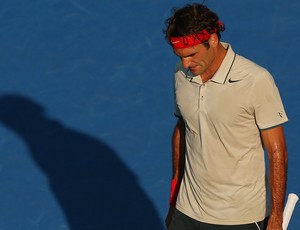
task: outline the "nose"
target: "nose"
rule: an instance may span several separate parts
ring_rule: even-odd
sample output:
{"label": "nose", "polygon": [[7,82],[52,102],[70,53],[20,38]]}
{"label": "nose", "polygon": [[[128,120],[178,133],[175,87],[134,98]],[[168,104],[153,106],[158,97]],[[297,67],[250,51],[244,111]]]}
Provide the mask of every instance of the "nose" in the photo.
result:
{"label": "nose", "polygon": [[182,57],[181,59],[183,67],[185,68],[189,68],[190,64],[190,61],[188,57]]}

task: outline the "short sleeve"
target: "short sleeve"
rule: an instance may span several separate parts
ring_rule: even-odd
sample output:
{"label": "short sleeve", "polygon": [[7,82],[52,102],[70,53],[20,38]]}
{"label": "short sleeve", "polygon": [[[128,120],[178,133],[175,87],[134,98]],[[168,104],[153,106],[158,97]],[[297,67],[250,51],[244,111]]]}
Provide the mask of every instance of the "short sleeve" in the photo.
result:
{"label": "short sleeve", "polygon": [[176,93],[176,80],[177,76],[175,76],[179,74],[179,72],[181,65],[181,61],[179,61],[176,65],[174,73],[174,85],[173,83],[174,89],[174,115],[179,118],[183,117],[182,116],[180,110],[178,106],[176,94],[175,91]]}
{"label": "short sleeve", "polygon": [[256,77],[253,87],[252,93],[254,110],[256,122],[260,129],[267,129],[284,123],[288,121],[288,119],[277,87],[272,76],[268,71],[264,70],[260,75]]}

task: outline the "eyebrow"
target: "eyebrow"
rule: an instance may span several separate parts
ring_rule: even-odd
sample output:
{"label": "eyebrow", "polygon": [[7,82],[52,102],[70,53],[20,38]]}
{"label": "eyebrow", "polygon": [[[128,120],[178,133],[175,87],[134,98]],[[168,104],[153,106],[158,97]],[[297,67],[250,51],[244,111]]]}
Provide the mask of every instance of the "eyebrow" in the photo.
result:
{"label": "eyebrow", "polygon": [[193,56],[197,53],[196,51],[192,53],[184,56],[181,56],[177,54],[174,52],[176,56],[180,57],[181,58],[185,58]]}
{"label": "eyebrow", "polygon": [[194,52],[190,54],[183,57],[188,57],[193,56],[197,54],[197,52]]}

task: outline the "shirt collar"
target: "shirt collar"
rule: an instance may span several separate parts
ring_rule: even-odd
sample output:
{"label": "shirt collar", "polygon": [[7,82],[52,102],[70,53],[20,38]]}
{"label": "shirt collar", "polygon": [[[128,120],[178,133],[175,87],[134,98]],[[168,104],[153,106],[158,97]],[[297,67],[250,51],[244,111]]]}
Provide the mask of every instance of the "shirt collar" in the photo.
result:
{"label": "shirt collar", "polygon": [[225,83],[231,68],[234,62],[236,54],[235,53],[232,49],[230,45],[231,44],[221,42],[221,43],[226,50],[227,48],[227,52],[226,55],[221,64],[219,68],[212,78],[209,80],[218,83],[223,84]]}

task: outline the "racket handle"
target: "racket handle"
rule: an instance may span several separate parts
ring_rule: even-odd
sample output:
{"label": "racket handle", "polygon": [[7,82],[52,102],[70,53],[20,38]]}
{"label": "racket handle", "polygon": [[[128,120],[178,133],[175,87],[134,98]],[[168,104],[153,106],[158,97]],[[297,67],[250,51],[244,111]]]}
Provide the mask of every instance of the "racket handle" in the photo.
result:
{"label": "racket handle", "polygon": [[288,196],[288,198],[284,209],[283,216],[283,222],[282,226],[283,230],[286,230],[290,221],[292,214],[294,210],[296,204],[298,200],[299,199],[297,195],[293,193],[290,193]]}

